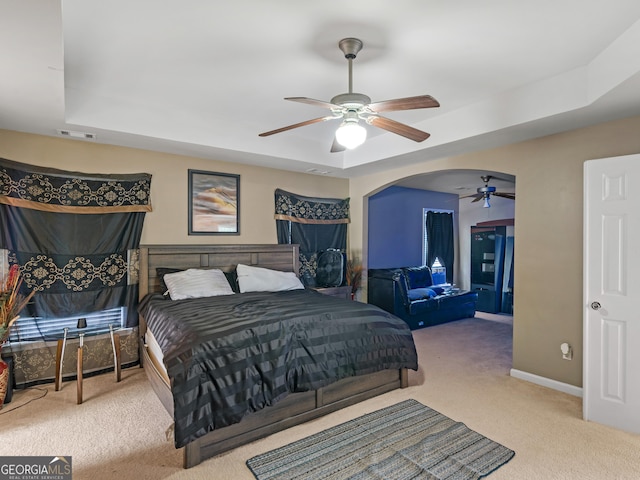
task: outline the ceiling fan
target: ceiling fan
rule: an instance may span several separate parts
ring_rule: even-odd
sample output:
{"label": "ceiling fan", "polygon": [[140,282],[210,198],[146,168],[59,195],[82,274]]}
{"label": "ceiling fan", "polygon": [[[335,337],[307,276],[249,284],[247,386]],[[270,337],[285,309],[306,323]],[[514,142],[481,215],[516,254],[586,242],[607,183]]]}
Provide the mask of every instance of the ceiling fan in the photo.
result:
{"label": "ceiling fan", "polygon": [[491,195],[510,199],[515,200],[515,193],[507,193],[497,192],[496,186],[490,186],[488,185],[491,179],[501,180],[508,181],[494,176],[489,175],[481,176],[481,178],[484,183],[484,187],[477,188],[477,193],[469,195],[462,196],[461,198],[465,198],[474,197],[472,203],[477,201],[484,200],[483,208],[489,208],[491,206],[489,202]]}
{"label": "ceiling fan", "polygon": [[348,61],[349,83],[349,91],[334,97],[328,102],[305,97],[289,97],[284,99],[317,106],[331,110],[331,115],[320,117],[259,134],[260,138],[296,128],[330,120],[342,120],[331,148],[331,152],[338,152],[357,147],[365,141],[367,130],[360,124],[361,120],[371,125],[405,137],[417,142],[421,142],[427,139],[431,134],[379,115],[384,112],[440,107],[439,102],[429,95],[424,95],[390,100],[372,103],[370,97],[352,91],[352,63],[363,46],[363,42],[356,38],[345,38],[339,41],[338,45]]}

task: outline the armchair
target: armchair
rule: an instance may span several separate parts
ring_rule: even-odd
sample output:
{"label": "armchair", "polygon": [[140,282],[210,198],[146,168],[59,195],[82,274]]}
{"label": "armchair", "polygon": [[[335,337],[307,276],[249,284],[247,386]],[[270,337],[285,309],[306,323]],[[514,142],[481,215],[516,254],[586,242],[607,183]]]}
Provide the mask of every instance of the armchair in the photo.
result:
{"label": "armchair", "polygon": [[413,329],[422,328],[464,318],[475,316],[477,297],[477,293],[468,291],[460,291],[449,286],[433,285],[430,268],[426,266],[412,267],[373,269],[368,270],[368,303],[374,304],[404,320]]}

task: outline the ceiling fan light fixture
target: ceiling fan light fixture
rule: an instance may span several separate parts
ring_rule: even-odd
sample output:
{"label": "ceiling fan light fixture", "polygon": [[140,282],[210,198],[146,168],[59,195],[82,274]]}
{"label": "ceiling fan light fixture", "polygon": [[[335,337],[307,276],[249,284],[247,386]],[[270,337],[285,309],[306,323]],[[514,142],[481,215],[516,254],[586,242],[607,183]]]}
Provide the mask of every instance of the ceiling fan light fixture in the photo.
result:
{"label": "ceiling fan light fixture", "polygon": [[335,137],[338,143],[348,149],[354,149],[361,145],[365,142],[367,135],[367,130],[363,126],[359,124],[357,119],[346,119],[336,131]]}
{"label": "ceiling fan light fixture", "polygon": [[485,195],[484,198],[483,208],[490,208],[491,204],[490,206],[489,199],[489,195]]}

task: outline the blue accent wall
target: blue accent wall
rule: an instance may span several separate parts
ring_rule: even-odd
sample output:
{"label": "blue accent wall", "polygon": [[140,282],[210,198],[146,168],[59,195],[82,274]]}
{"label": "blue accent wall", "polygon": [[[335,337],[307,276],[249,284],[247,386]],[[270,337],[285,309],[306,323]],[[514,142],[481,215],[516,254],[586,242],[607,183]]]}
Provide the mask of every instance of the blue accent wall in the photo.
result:
{"label": "blue accent wall", "polygon": [[457,195],[410,188],[392,186],[370,197],[368,201],[368,268],[387,268],[422,265],[423,208],[427,208],[451,210],[455,211],[454,222],[457,222],[457,217],[459,200]]}

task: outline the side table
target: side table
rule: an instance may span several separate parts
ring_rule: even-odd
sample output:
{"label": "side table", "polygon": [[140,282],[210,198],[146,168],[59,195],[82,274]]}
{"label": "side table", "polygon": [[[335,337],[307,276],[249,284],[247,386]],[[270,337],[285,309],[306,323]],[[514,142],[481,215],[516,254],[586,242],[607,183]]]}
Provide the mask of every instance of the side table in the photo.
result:
{"label": "side table", "polygon": [[[64,356],[67,340],[78,338],[79,342],[77,354],[77,404],[82,404],[83,398],[83,359],[84,337],[97,335],[107,333],[104,328],[98,329],[97,330],[72,328],[65,328],[61,338],[57,338],[55,391],[59,391],[61,387]],[[121,359],[120,338],[117,331],[120,327],[114,329],[113,325],[109,325],[109,331],[114,359],[114,370],[116,382],[120,382],[121,378]]]}

